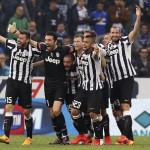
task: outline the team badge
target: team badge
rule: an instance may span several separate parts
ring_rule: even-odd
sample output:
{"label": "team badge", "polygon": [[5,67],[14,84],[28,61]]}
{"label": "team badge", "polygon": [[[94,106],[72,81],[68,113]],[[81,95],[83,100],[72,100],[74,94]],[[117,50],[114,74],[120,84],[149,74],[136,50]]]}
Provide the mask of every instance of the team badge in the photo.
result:
{"label": "team badge", "polygon": [[57,57],[61,56],[60,55],[57,51],[56,56]]}

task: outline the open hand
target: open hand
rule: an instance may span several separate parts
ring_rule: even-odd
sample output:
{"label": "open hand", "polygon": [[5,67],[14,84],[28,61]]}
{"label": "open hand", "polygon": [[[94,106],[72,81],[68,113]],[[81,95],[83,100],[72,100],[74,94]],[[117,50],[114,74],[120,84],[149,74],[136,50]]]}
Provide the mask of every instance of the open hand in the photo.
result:
{"label": "open hand", "polygon": [[8,25],[7,32],[12,33],[14,33],[16,30],[16,22],[12,22],[14,23]]}

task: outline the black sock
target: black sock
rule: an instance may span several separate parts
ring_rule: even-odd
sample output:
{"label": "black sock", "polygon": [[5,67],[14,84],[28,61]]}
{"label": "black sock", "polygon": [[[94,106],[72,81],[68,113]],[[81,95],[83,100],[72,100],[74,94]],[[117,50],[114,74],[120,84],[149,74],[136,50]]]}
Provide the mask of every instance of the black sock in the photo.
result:
{"label": "black sock", "polygon": [[63,135],[64,136],[68,136],[68,131],[67,131],[65,119],[63,114],[61,113],[55,118],[57,118],[57,122],[58,122],[60,128]]}
{"label": "black sock", "polygon": [[88,132],[84,125],[84,120],[81,114],[80,114],[76,116],[73,116],[73,118],[76,128],[79,133],[80,134],[84,134]]}
{"label": "black sock", "polygon": [[[90,133],[93,134],[94,134],[93,127],[92,129],[92,124],[90,116],[87,114],[85,114],[83,118],[84,120],[84,124],[88,131],[92,132]],[[93,135],[91,135],[91,136],[92,136]]]}
{"label": "black sock", "polygon": [[110,136],[109,127],[109,118],[108,113],[107,115],[103,117],[102,121],[105,135],[105,137],[108,136]]}
{"label": "black sock", "polygon": [[62,138],[62,134],[61,130],[57,121],[57,120],[56,116],[55,118],[51,118],[53,127],[55,131],[57,136],[59,139]]}
{"label": "black sock", "polygon": [[127,116],[123,116],[124,120],[124,129],[125,129],[124,133],[128,139],[133,140],[135,139],[133,139],[132,126],[132,120],[130,115],[125,115]]}
{"label": "black sock", "polygon": [[13,116],[5,116],[4,123],[4,133],[8,138],[10,134],[10,130],[13,123]]}
{"label": "black sock", "polygon": [[122,135],[124,135],[123,130],[123,122],[124,124],[122,116],[114,118],[116,119],[116,121],[117,125]]}
{"label": "black sock", "polygon": [[97,120],[95,120],[94,119],[93,124],[95,135],[95,137],[99,139],[103,139],[103,133],[102,120],[101,122],[98,118]]}
{"label": "black sock", "polygon": [[27,132],[27,137],[30,137],[32,140],[32,136],[33,122],[33,118],[32,117],[28,119],[25,119],[25,123]]}

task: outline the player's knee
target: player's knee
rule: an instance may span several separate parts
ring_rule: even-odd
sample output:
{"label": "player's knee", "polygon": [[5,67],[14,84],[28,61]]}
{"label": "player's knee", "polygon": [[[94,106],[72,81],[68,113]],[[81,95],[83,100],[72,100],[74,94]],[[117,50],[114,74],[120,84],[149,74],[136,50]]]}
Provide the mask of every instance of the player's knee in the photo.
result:
{"label": "player's knee", "polygon": [[58,116],[61,112],[61,110],[57,108],[53,108],[53,112],[54,116]]}
{"label": "player's knee", "polygon": [[13,112],[14,107],[15,106],[11,104],[7,104],[5,108],[5,111],[8,112]]}
{"label": "player's knee", "polygon": [[95,120],[96,119],[98,115],[96,113],[92,112],[90,112],[89,115],[92,120]]}
{"label": "player's knee", "polygon": [[118,111],[114,110],[113,112],[113,116],[116,117],[114,118],[122,116],[122,112],[120,111]]}
{"label": "player's knee", "polygon": [[103,117],[107,115],[107,113],[106,109],[101,109],[101,114]]}
{"label": "player's knee", "polygon": [[71,116],[76,116],[80,114],[80,111],[76,109],[72,108],[71,111]]}
{"label": "player's knee", "polygon": [[28,118],[29,117],[31,112],[30,113],[30,109],[23,109],[24,115]]}
{"label": "player's knee", "polygon": [[121,110],[124,111],[125,111],[130,109],[130,104],[126,103],[122,103],[121,106]]}

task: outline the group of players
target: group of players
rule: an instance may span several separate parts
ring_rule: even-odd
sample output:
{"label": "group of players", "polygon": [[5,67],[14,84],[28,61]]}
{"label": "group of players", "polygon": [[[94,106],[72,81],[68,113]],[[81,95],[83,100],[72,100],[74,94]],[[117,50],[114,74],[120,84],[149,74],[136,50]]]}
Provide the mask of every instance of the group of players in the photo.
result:
{"label": "group of players", "polygon": [[[138,31],[140,24],[141,12],[140,8],[136,5],[136,16],[137,16],[133,30],[126,36],[121,37],[121,32],[119,28],[113,27],[110,29],[110,33],[104,36],[103,44],[95,44],[96,34],[91,30],[85,31],[83,35],[79,34],[75,35],[73,42],[74,50],[70,49],[70,46],[62,47],[57,45],[57,35],[53,32],[47,32],[45,36],[45,43],[37,42],[30,39],[30,34],[26,31],[17,31],[15,24],[9,25],[8,31],[18,36],[17,41],[7,39],[1,36],[0,37],[0,42],[5,43],[8,48],[12,50],[10,66],[10,73],[7,81],[6,94],[5,118],[4,119],[4,135],[0,137],[0,142],[8,144],[10,143],[10,131],[13,121],[13,111],[17,98],[18,100],[18,104],[22,106],[25,116],[25,123],[27,131],[27,137],[22,145],[28,145],[32,144],[32,132],[33,122],[31,112],[32,105],[31,96],[32,92],[31,79],[32,63],[34,56],[41,56],[42,54],[43,61],[32,64],[35,67],[43,64],[45,68],[45,76],[44,87],[46,103],[49,109],[53,127],[58,138],[50,144],[79,144],[77,143],[96,145],[111,144],[111,140],[109,130],[109,118],[106,109],[108,106],[108,97],[110,96],[113,114],[116,120],[116,122],[121,133],[121,137],[115,141],[118,144],[125,144],[129,145],[135,143],[132,134],[132,120],[130,112],[132,92],[134,80],[135,71],[131,63],[131,46]],[[68,134],[64,117],[61,108],[64,102],[65,99],[71,115],[74,126],[79,134],[73,141],[69,141]],[[105,139],[103,142],[103,127],[105,134]]]}

